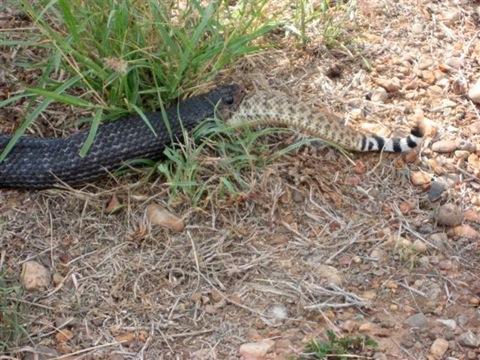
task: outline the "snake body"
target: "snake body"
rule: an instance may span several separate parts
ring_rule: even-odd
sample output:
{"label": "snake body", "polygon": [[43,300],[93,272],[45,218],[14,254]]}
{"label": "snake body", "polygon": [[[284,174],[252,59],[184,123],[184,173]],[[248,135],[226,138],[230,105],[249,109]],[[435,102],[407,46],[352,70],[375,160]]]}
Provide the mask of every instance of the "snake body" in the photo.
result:
{"label": "snake body", "polygon": [[[25,136],[20,139],[6,159],[0,163],[0,187],[33,188],[48,188],[59,182],[75,184],[91,181],[120,166],[127,160],[142,158],[159,158],[165,147],[171,143],[171,138],[160,113],[152,113],[147,116],[157,135],[157,137],[138,115],[100,126],[94,142],[86,156],[81,158],[78,153],[88,135],[88,131],[81,131],[67,138],[53,139],[36,138]],[[416,125],[405,138],[385,138],[374,134],[366,135],[345,125],[340,117],[330,113],[317,111],[286,95],[260,91],[245,97],[242,89],[234,84],[218,88],[206,94],[190,98],[171,107],[166,111],[173,139],[181,136],[183,130],[189,131],[205,118],[213,117],[216,105],[221,104],[220,113],[231,126],[279,125],[295,129],[306,134],[334,143],[348,150],[363,152],[370,151],[405,152],[419,145],[423,137],[423,130]],[[0,150],[9,142],[10,136],[0,134]]]}
{"label": "snake body", "polygon": [[403,138],[385,138],[374,134],[368,135],[345,125],[342,119],[334,114],[322,111],[317,111],[303,104],[294,98],[285,94],[274,94],[264,91],[258,91],[244,99],[229,119],[229,123],[235,127],[259,125],[264,126],[282,126],[295,129],[301,132],[336,144],[348,150],[362,152],[374,151],[397,152],[406,152],[418,146],[423,138],[424,132],[420,126],[414,126],[409,135]]}
{"label": "snake body", "polygon": [[[124,119],[100,125],[93,143],[86,156],[80,158],[79,151],[87,138],[89,131],[80,131],[66,138],[38,138],[22,135],[4,161],[0,162],[0,187],[6,187],[36,189],[48,188],[62,182],[72,185],[91,181],[118,168],[128,160],[142,158],[155,159],[161,156],[165,147],[171,144],[171,139],[177,140],[181,136],[183,130],[191,130],[202,120],[213,117],[217,106],[232,106],[239,88],[235,85],[226,85],[215,89],[205,94],[189,98],[169,107],[166,111],[171,133],[167,128],[160,112],[151,113],[146,115],[155,132],[151,130],[140,116],[130,116]],[[12,137],[8,135],[0,135],[0,150],[4,148]]]}

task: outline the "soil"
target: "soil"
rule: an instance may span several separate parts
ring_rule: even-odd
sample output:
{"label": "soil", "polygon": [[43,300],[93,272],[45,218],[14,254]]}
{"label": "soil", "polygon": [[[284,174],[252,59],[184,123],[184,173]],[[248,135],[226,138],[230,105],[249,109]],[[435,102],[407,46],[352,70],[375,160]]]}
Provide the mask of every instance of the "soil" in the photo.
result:
{"label": "soil", "polygon": [[[413,122],[422,121],[430,132],[420,150],[406,155],[371,154],[343,154],[334,148],[317,144],[282,157],[252,176],[251,192],[233,201],[211,203],[205,208],[191,208],[187,202],[169,203],[166,184],[138,182],[134,175],[99,182],[79,189],[35,191],[0,190],[0,265],[6,277],[21,282],[22,265],[33,260],[47,268],[50,278],[46,289],[22,293],[27,334],[23,344],[9,351],[13,358],[31,358],[33,352],[49,351],[64,359],[234,359],[249,356],[239,351],[242,344],[270,339],[267,354],[250,359],[298,359],[311,339],[326,339],[327,329],[341,336],[369,335],[378,343],[378,348],[357,354],[375,359],[480,359],[480,127],[479,108],[466,93],[476,83],[480,64],[480,6],[473,1],[359,0],[353,23],[345,25],[351,37],[348,45],[328,49],[311,23],[311,40],[304,49],[290,37],[276,33],[279,48],[248,57],[223,76],[240,81],[249,88],[277,89],[289,92],[301,101],[344,114],[351,126],[384,134],[406,134]],[[0,99],[39,74],[25,74],[15,64],[15,56],[29,56],[28,50],[18,55],[4,50],[5,65],[0,66]],[[185,221],[186,228],[178,232],[149,224],[145,209],[152,204],[161,205]],[[0,109],[1,130],[10,131],[18,122],[23,111],[20,106]],[[299,138],[299,134],[272,137],[284,147]],[[47,133],[55,112],[36,128],[37,133]],[[112,214],[108,205],[114,197],[121,207]],[[450,221],[449,210],[457,213],[460,221]]]}

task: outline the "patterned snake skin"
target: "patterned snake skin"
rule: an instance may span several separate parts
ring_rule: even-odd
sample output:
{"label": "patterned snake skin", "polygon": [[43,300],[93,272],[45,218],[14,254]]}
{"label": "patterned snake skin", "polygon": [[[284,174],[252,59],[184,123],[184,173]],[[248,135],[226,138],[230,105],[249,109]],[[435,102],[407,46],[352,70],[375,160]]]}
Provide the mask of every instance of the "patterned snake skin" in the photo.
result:
{"label": "patterned snake skin", "polygon": [[[154,135],[140,117],[135,116],[100,126],[95,140],[87,155],[83,158],[79,157],[78,153],[89,132],[83,131],[64,139],[46,139],[27,137],[22,137],[4,162],[0,162],[0,187],[33,188],[46,188],[51,187],[60,181],[69,184],[77,184],[93,180],[122,165],[125,161],[137,158],[159,158],[165,146],[170,144],[169,134],[159,113],[151,113],[148,117],[158,136]],[[188,99],[168,109],[167,114],[174,140],[182,135],[182,128],[188,131],[195,127],[201,120],[214,116],[215,105],[221,103],[220,112],[231,126],[278,125],[289,127],[305,133],[334,143],[349,150],[362,152],[371,151],[402,152],[408,151],[419,145],[423,138],[422,128],[415,126],[406,138],[385,138],[375,135],[365,135],[343,124],[341,118],[331,113],[315,111],[291,97],[259,91],[245,98],[242,88],[234,84],[218,88],[206,94]],[[10,136],[0,134],[0,150],[8,143]]]}
{"label": "patterned snake skin", "polygon": [[[72,185],[82,183],[93,180],[121,166],[127,160],[142,158],[154,159],[160,157],[165,147],[171,144],[171,139],[160,112],[146,114],[157,135],[156,137],[150,129],[139,116],[132,116],[125,119],[105,124],[100,126],[95,139],[86,156],[81,159],[79,151],[88,135],[88,131],[81,131],[67,138],[53,138],[47,139],[25,136],[21,137],[5,160],[0,163],[0,187],[29,188],[47,188],[62,182]],[[172,137],[175,140],[182,137],[182,129],[191,130],[202,120],[213,117],[217,106],[223,111],[228,110],[228,106],[234,106],[241,91],[237,85],[226,85],[213,90],[203,95],[193,97],[170,107],[167,111]],[[11,137],[7,135],[0,135],[0,150],[4,148]]]}
{"label": "patterned snake skin", "polygon": [[349,150],[363,152],[370,151],[405,152],[415,148],[422,140],[424,134],[422,129],[417,126],[412,129],[410,135],[404,138],[385,138],[375,135],[365,135],[352,128],[344,125],[342,119],[331,113],[316,111],[299,102],[292,97],[282,94],[273,94],[269,92],[259,91],[244,99],[228,121],[233,126],[238,127],[246,125],[278,125],[296,129],[306,134],[335,143],[344,148]]}

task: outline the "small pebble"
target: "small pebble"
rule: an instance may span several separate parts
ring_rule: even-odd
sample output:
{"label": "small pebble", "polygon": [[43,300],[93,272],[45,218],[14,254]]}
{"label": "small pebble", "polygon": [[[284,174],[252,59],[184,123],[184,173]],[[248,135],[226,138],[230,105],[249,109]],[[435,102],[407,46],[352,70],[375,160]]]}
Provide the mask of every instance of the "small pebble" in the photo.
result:
{"label": "small pebble", "polygon": [[410,179],[413,185],[418,186],[429,184],[431,181],[432,176],[428,174],[421,171],[414,171],[410,173]]}
{"label": "small pebble", "polygon": [[423,34],[424,29],[422,24],[420,23],[417,23],[413,24],[413,25],[411,29],[413,33],[418,34]]}
{"label": "small pebble", "polygon": [[375,89],[372,94],[371,96],[371,100],[375,102],[379,102],[382,103],[386,100],[388,99],[388,94],[386,90],[382,87],[378,87],[380,88]]}
{"label": "small pebble", "polygon": [[427,247],[425,243],[422,241],[418,239],[413,242],[413,246],[416,251],[420,253],[425,253],[427,251]]}
{"label": "small pebble", "polygon": [[434,359],[438,360],[442,359],[444,355],[448,349],[449,345],[448,341],[442,338],[437,338],[433,343],[430,348],[430,352],[434,358]]}
{"label": "small pebble", "polygon": [[273,320],[274,323],[285,321],[288,317],[288,311],[286,307],[284,305],[280,304],[275,304],[270,306],[267,310],[265,314],[268,319],[269,320]]}
{"label": "small pebble", "polygon": [[459,95],[463,95],[467,93],[467,82],[463,79],[458,78],[460,79],[455,79],[452,83],[452,90],[454,94]]}
{"label": "small pebble", "polygon": [[480,79],[478,79],[475,84],[473,84],[470,88],[468,92],[468,97],[475,103],[479,104],[480,102]]}
{"label": "small pebble", "polygon": [[428,200],[433,202],[434,201],[438,200],[446,189],[445,185],[441,182],[437,181],[433,181],[430,186],[430,188],[428,194]]}
{"label": "small pebble", "polygon": [[419,62],[418,64],[418,68],[421,70],[425,70],[433,66],[433,61],[431,58],[427,57],[423,57]]}
{"label": "small pebble", "polygon": [[247,359],[260,359],[266,356],[266,354],[272,350],[275,344],[274,340],[261,340],[263,341],[242,344],[239,349],[240,355]]}
{"label": "small pebble", "polygon": [[390,79],[376,79],[376,83],[385,89],[386,91],[391,92],[395,92],[401,89],[401,84],[400,80],[396,77],[394,77]]}
{"label": "small pebble", "polygon": [[463,220],[463,213],[461,209],[457,206],[450,203],[448,203],[441,206],[438,210],[436,217],[437,222],[441,225],[451,226],[455,226],[461,224]]}
{"label": "small pebble", "polygon": [[405,321],[410,327],[415,328],[423,328],[427,326],[428,321],[427,317],[423,314],[422,313],[418,313],[418,314],[413,315],[406,319],[406,321]]}
{"label": "small pebble", "polygon": [[459,69],[463,66],[464,62],[461,58],[457,57],[451,57],[447,59],[445,63],[450,67],[455,69]]}
{"label": "small pebble", "polygon": [[41,264],[35,261],[28,261],[22,264],[22,271],[20,277],[20,279],[25,289],[31,291],[40,290],[44,289],[48,287],[50,283],[50,272]]}
{"label": "small pebble", "polygon": [[432,144],[431,147],[432,151],[439,153],[450,153],[458,149],[458,142],[453,140],[441,140]]}

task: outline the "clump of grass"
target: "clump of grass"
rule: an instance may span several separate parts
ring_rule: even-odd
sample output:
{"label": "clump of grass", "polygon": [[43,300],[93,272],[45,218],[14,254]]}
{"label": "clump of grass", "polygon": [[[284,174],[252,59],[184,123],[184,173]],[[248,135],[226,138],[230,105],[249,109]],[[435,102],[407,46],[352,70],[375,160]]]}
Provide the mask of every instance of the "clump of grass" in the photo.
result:
{"label": "clump of grass", "polygon": [[220,71],[240,57],[257,50],[254,41],[272,29],[276,25],[270,22],[264,10],[269,0],[239,0],[233,7],[228,0],[209,1],[191,0],[185,2],[146,0],[42,0],[34,2],[19,0],[23,9],[33,19],[33,30],[18,40],[0,40],[0,46],[42,48],[46,55],[40,62],[26,66],[38,68],[43,72],[36,85],[0,103],[0,107],[22,100],[29,100],[29,114],[15,133],[11,141],[1,154],[0,159],[4,159],[17,140],[51,103],[55,102],[87,110],[94,114],[91,120],[91,134],[81,151],[84,155],[92,142],[98,125],[101,121],[114,119],[131,112],[143,115],[143,111],[163,108],[173,99],[195,91],[213,79]]}
{"label": "clump of grass", "polygon": [[180,198],[185,198],[193,205],[204,205],[220,200],[241,198],[249,191],[255,182],[259,171],[279,157],[313,141],[312,139],[305,139],[294,143],[282,149],[277,149],[267,142],[261,140],[268,136],[285,132],[289,133],[293,130],[275,128],[255,129],[249,128],[233,129],[218,119],[211,119],[198,127],[193,133],[192,137],[184,136],[186,140],[180,145],[168,148],[165,152],[168,161],[157,165],[158,172],[164,176],[166,182],[169,186],[169,198],[174,202]]}
{"label": "clump of grass", "polygon": [[22,325],[23,320],[21,303],[17,300],[20,296],[21,288],[8,283],[5,279],[4,274],[0,272],[0,352],[4,352],[11,348],[20,344],[26,333],[25,329]]}
{"label": "clump of grass", "polygon": [[313,340],[307,344],[306,350],[309,354],[300,359],[319,359],[346,360],[352,357],[351,355],[358,355],[363,353],[368,350],[375,349],[378,345],[375,341],[367,336],[354,336],[337,337],[333,331],[327,330],[327,336],[328,340],[320,342],[316,340]]}
{"label": "clump of grass", "polygon": [[349,37],[346,30],[348,24],[353,18],[353,14],[355,7],[355,2],[350,0],[346,1],[323,0],[316,2],[305,0],[296,0],[294,6],[292,21],[285,24],[288,29],[299,37],[301,43],[304,48],[311,39],[309,33],[313,32],[316,35],[320,34],[324,43],[327,48],[332,48],[350,41]]}

